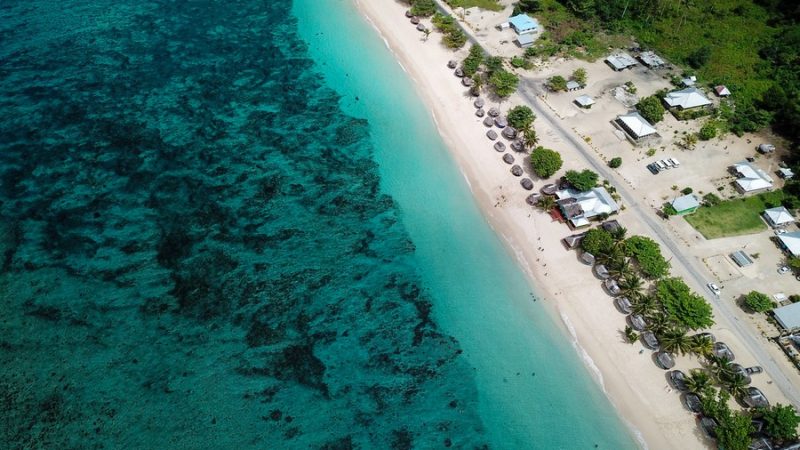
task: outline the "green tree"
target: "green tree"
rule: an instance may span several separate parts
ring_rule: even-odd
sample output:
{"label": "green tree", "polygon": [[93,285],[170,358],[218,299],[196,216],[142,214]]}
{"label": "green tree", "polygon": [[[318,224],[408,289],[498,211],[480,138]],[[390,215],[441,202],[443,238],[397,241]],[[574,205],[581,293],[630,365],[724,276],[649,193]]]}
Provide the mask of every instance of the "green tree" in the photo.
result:
{"label": "green tree", "polygon": [[701,393],[707,388],[711,386],[711,378],[706,370],[698,369],[692,369],[686,377],[685,382],[688,391],[694,393]]}
{"label": "green tree", "polygon": [[530,159],[531,159],[531,166],[535,173],[542,178],[548,178],[557,172],[561,168],[563,161],[560,154],[553,150],[541,147],[538,147],[532,151]]}
{"label": "green tree", "polygon": [[624,246],[625,254],[636,259],[642,272],[646,277],[654,279],[668,275],[670,264],[663,256],[661,252],[660,247],[655,241],[648,237],[636,235],[625,240]]}
{"label": "green tree", "polygon": [[721,381],[727,390],[736,398],[740,399],[748,395],[747,386],[748,388],[748,382],[744,375],[740,373],[733,373],[733,374],[722,379]]}
{"label": "green tree", "polygon": [[516,15],[524,13],[534,13],[538,12],[542,10],[541,0],[520,0],[515,4],[514,9],[513,15]]}
{"label": "green tree", "polygon": [[610,234],[602,228],[593,228],[587,232],[581,242],[581,249],[594,255],[598,255],[608,253],[613,246],[613,240]]}
{"label": "green tree", "polygon": [[699,139],[705,141],[709,140],[715,137],[717,133],[717,129],[715,125],[711,122],[706,122],[701,128],[698,133]]}
{"label": "green tree", "polygon": [[596,173],[585,168],[583,171],[579,172],[572,170],[567,171],[564,178],[576,189],[581,192],[590,190],[597,185],[599,177]]}
{"label": "green tree", "polygon": [[644,295],[639,297],[634,300],[632,298],[632,313],[647,316],[651,315],[660,309],[660,305],[658,301],[654,296],[650,295]]}
{"label": "green tree", "polygon": [[614,229],[610,231],[610,233],[615,242],[620,243],[624,243],[625,237],[626,239],[627,229],[624,227],[620,226],[620,227]]}
{"label": "green tree", "polygon": [[800,418],[793,406],[777,404],[768,408],[759,408],[757,412],[763,419],[765,423],[764,431],[770,437],[782,443],[795,440],[798,436],[797,429],[800,424]]}
{"label": "green tree", "polygon": [[701,400],[701,408],[703,413],[707,416],[715,419],[719,421],[722,418],[729,416],[731,412],[728,403],[730,395],[727,391],[721,390],[717,392],[713,387],[709,387],[700,394]]}
{"label": "green tree", "polygon": [[618,285],[621,291],[621,294],[630,298],[641,294],[643,287],[643,283],[641,279],[636,275],[632,273],[627,273],[622,276],[618,281]]}
{"label": "green tree", "polygon": [[690,352],[692,347],[692,341],[685,331],[677,327],[673,327],[667,329],[659,335],[659,341],[661,349],[667,352],[685,354]]}
{"label": "green tree", "polygon": [[620,157],[614,157],[608,162],[609,167],[614,168],[619,168],[622,164],[622,158]]}
{"label": "green tree", "polygon": [[628,342],[632,344],[635,343],[639,336],[637,332],[631,327],[630,326],[626,326],[624,330],[624,333]]}
{"label": "green tree", "polygon": [[572,79],[578,83],[582,86],[585,86],[587,82],[587,73],[585,69],[583,68],[578,68],[573,71],[572,75]]}
{"label": "green tree", "polygon": [[661,302],[668,316],[676,323],[689,329],[695,329],[707,328],[714,324],[712,310],[710,304],[702,297],[692,292],[690,288],[679,278],[665,278],[656,282],[656,294]]}
{"label": "green tree", "polygon": [[754,312],[762,313],[770,310],[775,307],[774,303],[768,295],[756,291],[752,291],[744,296],[743,301],[744,305],[749,309]]}
{"label": "green tree", "polygon": [[519,80],[517,76],[500,68],[498,71],[493,72],[489,80],[489,84],[492,88],[497,96],[501,98],[506,98],[516,91]]}
{"label": "green tree", "polygon": [[538,137],[535,130],[532,126],[523,128],[521,131],[522,135],[522,142],[523,146],[527,149],[531,149],[535,147],[538,143]]}
{"label": "green tree", "polygon": [[548,79],[547,84],[550,90],[557,92],[560,91],[566,91],[567,87],[566,88],[567,80],[559,74]]}
{"label": "green tree", "polygon": [[480,46],[473,44],[470,48],[469,52],[467,56],[462,62],[461,66],[466,76],[473,76],[478,70],[485,56],[483,51]]}
{"label": "green tree", "polygon": [[700,356],[707,356],[711,354],[713,350],[713,345],[714,343],[710,336],[702,335],[696,335],[692,337],[692,347],[691,351],[696,354]]}
{"label": "green tree", "polygon": [[496,56],[491,56],[486,58],[484,64],[488,73],[492,74],[497,71],[502,69],[503,65],[503,58]]}
{"label": "green tree", "polygon": [[532,110],[527,106],[521,104],[510,109],[507,115],[508,123],[517,130],[522,130],[527,126],[531,126],[536,117]]}
{"label": "green tree", "polygon": [[727,450],[748,450],[751,442],[750,434],[755,431],[751,418],[748,414],[737,411],[717,419],[719,424],[716,429],[717,439],[720,448]]}
{"label": "green tree", "polygon": [[641,99],[636,106],[637,111],[649,122],[652,124],[659,122],[663,119],[663,115],[665,111],[660,99],[656,96],[651,96]]}
{"label": "green tree", "polygon": [[467,37],[465,33],[459,28],[455,28],[443,36],[442,41],[446,47],[453,49],[457,49],[463,47],[467,41]]}
{"label": "green tree", "polygon": [[702,67],[707,64],[711,56],[711,48],[707,46],[703,46],[688,55],[686,62],[694,69],[698,69]]}
{"label": "green tree", "polygon": [[690,133],[683,136],[678,145],[683,148],[687,150],[693,150],[698,142],[698,137],[695,133]]}
{"label": "green tree", "polygon": [[545,195],[540,198],[538,202],[538,207],[545,211],[549,211],[553,209],[556,205],[556,201],[554,197]]}
{"label": "green tree", "polygon": [[436,11],[436,3],[432,0],[414,0],[411,9],[411,14],[415,16],[428,17],[432,16]]}

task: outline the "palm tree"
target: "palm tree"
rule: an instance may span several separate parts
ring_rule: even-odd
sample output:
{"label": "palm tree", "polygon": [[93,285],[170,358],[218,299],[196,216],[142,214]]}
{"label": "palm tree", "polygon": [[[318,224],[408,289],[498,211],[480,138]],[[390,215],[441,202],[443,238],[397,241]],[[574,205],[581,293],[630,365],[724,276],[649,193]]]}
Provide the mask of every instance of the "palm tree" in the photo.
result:
{"label": "palm tree", "polygon": [[424,36],[424,40],[426,43],[431,33],[431,30],[427,28],[426,27],[423,31]]}
{"label": "palm tree", "polygon": [[623,260],[625,259],[625,256],[621,249],[614,247],[610,251],[606,252],[602,252],[595,256],[598,258],[598,262],[607,266],[621,265]]}
{"label": "palm tree", "polygon": [[648,316],[652,314],[658,310],[658,302],[656,298],[652,296],[648,295],[644,295],[636,297],[629,297],[632,303],[631,309],[633,314],[638,314],[644,316]]}
{"label": "palm tree", "polygon": [[698,369],[692,369],[686,377],[685,382],[688,391],[694,393],[702,393],[706,388],[711,386],[711,378],[706,370]]}
{"label": "palm tree", "polygon": [[747,391],[748,381],[742,374],[738,373],[734,373],[731,377],[722,382],[723,384],[728,391],[735,397],[740,399],[748,395],[748,389]]}
{"label": "palm tree", "polygon": [[535,129],[529,124],[524,127],[521,131],[523,146],[527,149],[531,149],[535,148],[539,141]]}
{"label": "palm tree", "polygon": [[615,259],[608,261],[607,268],[612,277],[619,279],[629,275],[633,274],[631,265],[628,259],[624,257],[620,259]]}
{"label": "palm tree", "polygon": [[480,94],[483,83],[483,78],[480,73],[476,73],[472,76],[473,84],[470,88],[470,91],[473,96],[479,96]]}
{"label": "palm tree", "polygon": [[706,359],[710,366],[712,372],[719,382],[723,384],[726,380],[730,380],[737,374],[733,369],[731,361],[726,358],[716,356],[716,355],[711,354],[706,356]]}
{"label": "palm tree", "polygon": [[659,339],[660,346],[662,350],[672,353],[679,353],[683,355],[691,351],[692,345],[692,340],[687,334],[685,330],[676,327],[672,327],[660,334]]}
{"label": "palm tree", "polygon": [[633,273],[627,273],[622,276],[622,278],[618,281],[618,285],[621,291],[622,295],[630,297],[634,296],[642,291],[643,284],[642,279],[637,275]]}
{"label": "palm tree", "polygon": [[692,352],[700,356],[707,356],[712,354],[713,348],[713,341],[710,336],[694,335],[696,336],[692,336]]}
{"label": "palm tree", "polygon": [[551,196],[545,195],[540,198],[538,202],[538,207],[545,211],[549,211],[555,208],[556,202],[555,198]]}
{"label": "palm tree", "polygon": [[661,338],[660,335],[666,332],[671,325],[673,324],[669,317],[657,307],[651,314],[647,316],[647,321],[649,325],[649,329],[654,333],[659,336],[659,342]]}
{"label": "palm tree", "polygon": [[627,229],[623,227],[619,227],[612,230],[610,233],[615,242],[620,242],[624,241],[625,237],[626,237]]}

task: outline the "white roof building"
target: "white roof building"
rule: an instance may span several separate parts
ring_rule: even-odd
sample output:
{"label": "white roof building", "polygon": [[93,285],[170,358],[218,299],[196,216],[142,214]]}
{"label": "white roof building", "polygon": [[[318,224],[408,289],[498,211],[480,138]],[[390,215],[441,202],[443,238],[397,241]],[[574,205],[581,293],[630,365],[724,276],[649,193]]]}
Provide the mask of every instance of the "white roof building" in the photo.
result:
{"label": "white roof building", "polygon": [[572,91],[580,89],[583,87],[581,84],[576,81],[572,80],[571,80],[567,82],[566,87],[568,91]]}
{"label": "white roof building", "polygon": [[622,52],[608,56],[605,61],[616,71],[620,71],[636,65],[637,65],[636,60],[627,53]]}
{"label": "white roof building", "polygon": [[794,256],[800,256],[800,232],[791,232],[779,235],[778,236],[779,242],[783,248]]}
{"label": "white roof building", "polygon": [[646,51],[639,54],[639,59],[642,63],[651,68],[656,68],[661,66],[665,64],[664,60],[653,52],[651,51]]}
{"label": "white roof building", "polygon": [[665,96],[664,101],[671,107],[677,107],[681,109],[689,109],[698,107],[711,105],[712,103],[700,90],[694,87],[690,87],[682,90],[670,92]]}
{"label": "white roof building", "polygon": [[696,197],[692,194],[688,194],[675,199],[671,202],[671,206],[679,213],[686,211],[692,211],[698,208],[700,204]]}
{"label": "white roof building", "polygon": [[619,207],[605,188],[601,187],[596,187],[584,192],[580,192],[574,189],[568,189],[557,191],[556,196],[558,199],[560,208],[567,218],[575,228],[589,225],[589,220],[594,217],[603,214],[609,215],[619,211]]}
{"label": "white roof building", "polygon": [[687,87],[690,87],[695,85],[697,80],[696,76],[689,76],[691,77],[683,78],[681,81],[682,84]]}
{"label": "white roof building", "polygon": [[800,326],[800,303],[794,303],[789,305],[774,309],[773,312],[777,321],[786,330],[791,330]]}
{"label": "white roof building", "polygon": [[782,207],[771,208],[764,211],[763,215],[766,221],[773,227],[779,227],[779,226],[794,222],[794,218],[791,214],[785,207],[781,206]]}
{"label": "white roof building", "polygon": [[525,33],[527,34],[522,34],[518,35],[516,39],[521,48],[526,48],[532,46],[535,40],[533,34],[529,33]]}
{"label": "white roof building", "polygon": [[587,108],[591,107],[595,102],[590,96],[586,95],[581,95],[575,99],[575,101],[578,105],[582,107]]}
{"label": "white roof building", "polygon": [[619,115],[615,121],[630,137],[636,140],[652,135],[656,135],[657,131],[652,125],[637,112],[636,111],[623,115]]}
{"label": "white roof building", "polygon": [[767,190],[772,188],[774,181],[766,172],[759,168],[752,165],[746,161],[742,161],[733,165],[733,167],[739,177],[735,182],[737,189],[742,193],[749,193]]}

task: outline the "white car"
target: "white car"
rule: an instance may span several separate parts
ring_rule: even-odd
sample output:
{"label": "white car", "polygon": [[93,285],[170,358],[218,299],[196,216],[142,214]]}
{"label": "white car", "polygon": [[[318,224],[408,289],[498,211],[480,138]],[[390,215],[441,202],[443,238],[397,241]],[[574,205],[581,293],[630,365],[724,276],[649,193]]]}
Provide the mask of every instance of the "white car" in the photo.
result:
{"label": "white car", "polygon": [[774,233],[777,235],[781,235],[787,233],[787,230],[779,228],[780,229],[775,229]]}
{"label": "white car", "polygon": [[783,266],[779,268],[778,271],[779,274],[784,274],[789,272],[790,270],[791,269],[787,266]]}
{"label": "white car", "polygon": [[715,283],[708,283],[707,286],[712,293],[716,296],[719,296],[721,293],[721,288],[716,285]]}

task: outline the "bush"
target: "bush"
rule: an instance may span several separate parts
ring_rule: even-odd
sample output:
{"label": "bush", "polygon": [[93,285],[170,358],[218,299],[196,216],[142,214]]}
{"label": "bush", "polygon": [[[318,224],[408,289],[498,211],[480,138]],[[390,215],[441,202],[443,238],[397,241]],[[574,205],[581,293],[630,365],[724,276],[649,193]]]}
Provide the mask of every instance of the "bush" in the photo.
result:
{"label": "bush", "polygon": [[597,174],[591,170],[585,169],[584,171],[578,172],[574,170],[567,171],[565,177],[568,182],[576,189],[582,192],[587,191],[596,186],[599,178]]}
{"label": "bush", "polygon": [[497,96],[503,98],[508,97],[516,91],[519,80],[517,76],[500,68],[492,74],[489,80],[489,84],[492,88]]}
{"label": "bush", "polygon": [[610,252],[614,244],[613,236],[603,228],[593,228],[587,232],[581,242],[581,249],[594,255],[606,254]]}
{"label": "bush", "polygon": [[682,194],[687,195],[691,194],[693,191],[694,190],[690,187],[687,187],[682,190],[681,191]]}
{"label": "bush", "polygon": [[698,133],[699,139],[705,141],[709,140],[715,137],[717,133],[716,127],[712,122],[708,122],[702,126]]}
{"label": "bush", "polygon": [[466,76],[472,77],[478,70],[485,56],[480,46],[476,45],[472,45],[470,49],[467,57],[463,60],[462,65],[462,69]]}
{"label": "bush", "polygon": [[567,87],[566,88],[567,81],[565,78],[559,75],[557,75],[552,77],[547,81],[547,85],[549,89],[556,92],[561,91],[566,91]]}
{"label": "bush", "polygon": [[656,294],[663,306],[669,318],[677,324],[683,327],[694,330],[711,327],[714,323],[713,318],[713,313],[710,305],[703,297],[696,294],[679,278],[668,278],[659,280],[656,284]]}
{"label": "bush", "polygon": [[508,124],[518,130],[524,129],[532,124],[536,117],[532,110],[528,106],[520,105],[510,109],[507,115]]}
{"label": "bush", "polygon": [[610,168],[619,168],[622,164],[622,158],[620,157],[615,157],[610,160],[608,164]]}
{"label": "bush", "polygon": [[765,294],[756,291],[752,291],[744,296],[744,303],[747,308],[754,312],[762,313],[770,310],[775,307],[775,303]]}
{"label": "bush", "polygon": [[572,79],[577,82],[582,86],[585,86],[587,82],[587,73],[585,69],[581,68],[577,68],[572,74]]}
{"label": "bush", "polygon": [[643,274],[649,278],[659,278],[668,274],[670,268],[670,264],[663,256],[661,252],[660,247],[655,241],[647,237],[636,235],[625,240],[624,247],[626,255],[636,259]]}
{"label": "bush", "polygon": [[415,16],[428,17],[433,15],[436,11],[436,3],[432,0],[414,0],[413,4],[411,8],[411,14]]}
{"label": "bush", "polygon": [[718,205],[722,201],[716,194],[712,193],[708,193],[703,196],[704,203],[708,206],[713,206]]}
{"label": "bush", "polygon": [[525,59],[520,57],[513,57],[510,61],[510,63],[513,67],[518,68],[528,69],[532,67],[531,63]]}
{"label": "bush", "polygon": [[497,71],[502,69],[503,65],[503,58],[495,56],[491,56],[486,59],[484,64],[488,73],[492,74]]}
{"label": "bush", "polygon": [[649,123],[654,124],[662,120],[665,110],[659,98],[655,96],[650,96],[640,100],[636,107],[637,110]]}
{"label": "bush", "polygon": [[692,68],[698,69],[707,64],[710,58],[711,54],[711,50],[708,46],[704,46],[689,54],[686,61]]}
{"label": "bush", "polygon": [[456,28],[443,36],[442,41],[446,47],[453,49],[458,49],[462,47],[466,44],[467,38],[466,34],[460,29]]}
{"label": "bush", "polygon": [[553,150],[540,147],[535,148],[530,155],[532,168],[537,175],[543,178],[548,178],[560,169],[563,163],[561,156],[559,153]]}

